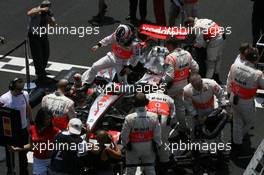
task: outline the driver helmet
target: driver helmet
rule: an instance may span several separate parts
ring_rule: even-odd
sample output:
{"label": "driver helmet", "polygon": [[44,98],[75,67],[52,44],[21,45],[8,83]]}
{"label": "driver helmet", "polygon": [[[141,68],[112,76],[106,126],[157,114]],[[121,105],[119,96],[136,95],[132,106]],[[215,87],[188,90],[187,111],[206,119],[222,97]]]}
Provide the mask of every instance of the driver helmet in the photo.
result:
{"label": "driver helmet", "polygon": [[133,37],[133,33],[131,27],[127,25],[122,24],[118,26],[115,32],[116,41],[120,44],[122,45],[129,46],[131,44]]}

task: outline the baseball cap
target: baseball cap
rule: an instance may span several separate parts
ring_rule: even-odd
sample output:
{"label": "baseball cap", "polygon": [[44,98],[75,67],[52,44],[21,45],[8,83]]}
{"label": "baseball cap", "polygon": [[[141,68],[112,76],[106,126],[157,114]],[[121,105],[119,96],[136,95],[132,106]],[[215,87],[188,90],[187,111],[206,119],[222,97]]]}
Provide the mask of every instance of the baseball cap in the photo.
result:
{"label": "baseball cap", "polygon": [[70,120],[68,125],[69,131],[70,133],[76,135],[80,135],[80,134],[82,130],[82,124],[81,120],[77,118],[74,118]]}

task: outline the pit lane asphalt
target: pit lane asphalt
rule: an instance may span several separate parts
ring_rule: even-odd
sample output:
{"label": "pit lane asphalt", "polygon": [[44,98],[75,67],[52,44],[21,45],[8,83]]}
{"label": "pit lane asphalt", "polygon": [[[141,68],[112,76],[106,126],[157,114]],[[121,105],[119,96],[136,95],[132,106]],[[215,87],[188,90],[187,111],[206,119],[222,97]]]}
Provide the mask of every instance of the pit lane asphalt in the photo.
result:
{"label": "pit lane asphalt", "polygon": [[[251,42],[251,21],[252,3],[248,0],[244,1],[238,0],[201,0],[199,13],[200,17],[212,19],[223,26],[232,26],[232,34],[228,36],[225,45],[223,63],[222,61],[221,78],[224,82],[230,66],[234,60],[238,52],[239,44],[244,41]],[[91,35],[81,38],[75,35],[62,35],[50,36],[50,40],[51,52],[50,61],[52,61],[89,66],[95,61],[104,55],[109,49],[109,47],[103,48],[96,53],[91,53],[90,48],[102,38],[111,33],[118,24],[117,23],[100,27],[98,35]],[[4,45],[0,45],[0,54],[4,54],[25,39],[28,19],[26,15],[27,10],[39,4],[41,0],[9,0],[7,1],[0,1],[0,36],[7,37],[7,43]],[[97,12],[97,1],[85,0],[57,0],[52,2],[53,10],[58,24],[62,26],[91,26],[88,22]],[[125,19],[128,13],[128,0],[106,0],[108,7],[107,16],[112,17],[116,21],[126,22]],[[256,148],[263,138],[264,134],[262,129],[263,123],[263,113],[258,111],[256,121],[257,125],[252,133],[255,135],[251,139],[251,147]],[[2,94],[7,90],[8,82],[16,76],[23,76],[10,73],[0,72],[0,93]],[[231,161],[229,164],[229,174],[234,175],[243,173],[242,164],[248,164],[244,161],[235,163]],[[154,17],[152,7],[152,1],[148,2],[148,14],[147,19],[154,22]],[[11,55],[16,56],[24,57],[23,49],[19,49]],[[0,163],[0,174],[5,174],[5,169],[4,163]],[[166,9],[168,13],[169,1],[166,4]],[[227,174],[219,171],[218,174]]]}

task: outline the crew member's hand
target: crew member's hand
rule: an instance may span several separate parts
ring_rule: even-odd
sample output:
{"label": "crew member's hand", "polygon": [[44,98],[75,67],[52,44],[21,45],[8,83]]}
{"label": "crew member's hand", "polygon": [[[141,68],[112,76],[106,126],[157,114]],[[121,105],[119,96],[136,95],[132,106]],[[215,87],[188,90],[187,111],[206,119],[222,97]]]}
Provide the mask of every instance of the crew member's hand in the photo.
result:
{"label": "crew member's hand", "polygon": [[92,52],[96,52],[99,47],[100,46],[96,45],[91,48]]}
{"label": "crew member's hand", "polygon": [[18,147],[10,146],[9,144],[8,149],[12,152],[17,152],[21,149]]}

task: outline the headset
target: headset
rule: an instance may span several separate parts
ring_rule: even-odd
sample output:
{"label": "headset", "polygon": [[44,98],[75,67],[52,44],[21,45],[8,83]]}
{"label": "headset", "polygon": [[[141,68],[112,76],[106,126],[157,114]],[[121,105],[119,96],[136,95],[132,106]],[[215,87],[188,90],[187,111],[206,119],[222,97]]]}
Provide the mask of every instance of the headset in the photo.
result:
{"label": "headset", "polygon": [[10,81],[9,86],[9,90],[13,90],[11,91],[15,90],[16,86],[16,82],[22,80],[23,82],[23,79],[21,78],[14,78],[14,79]]}

